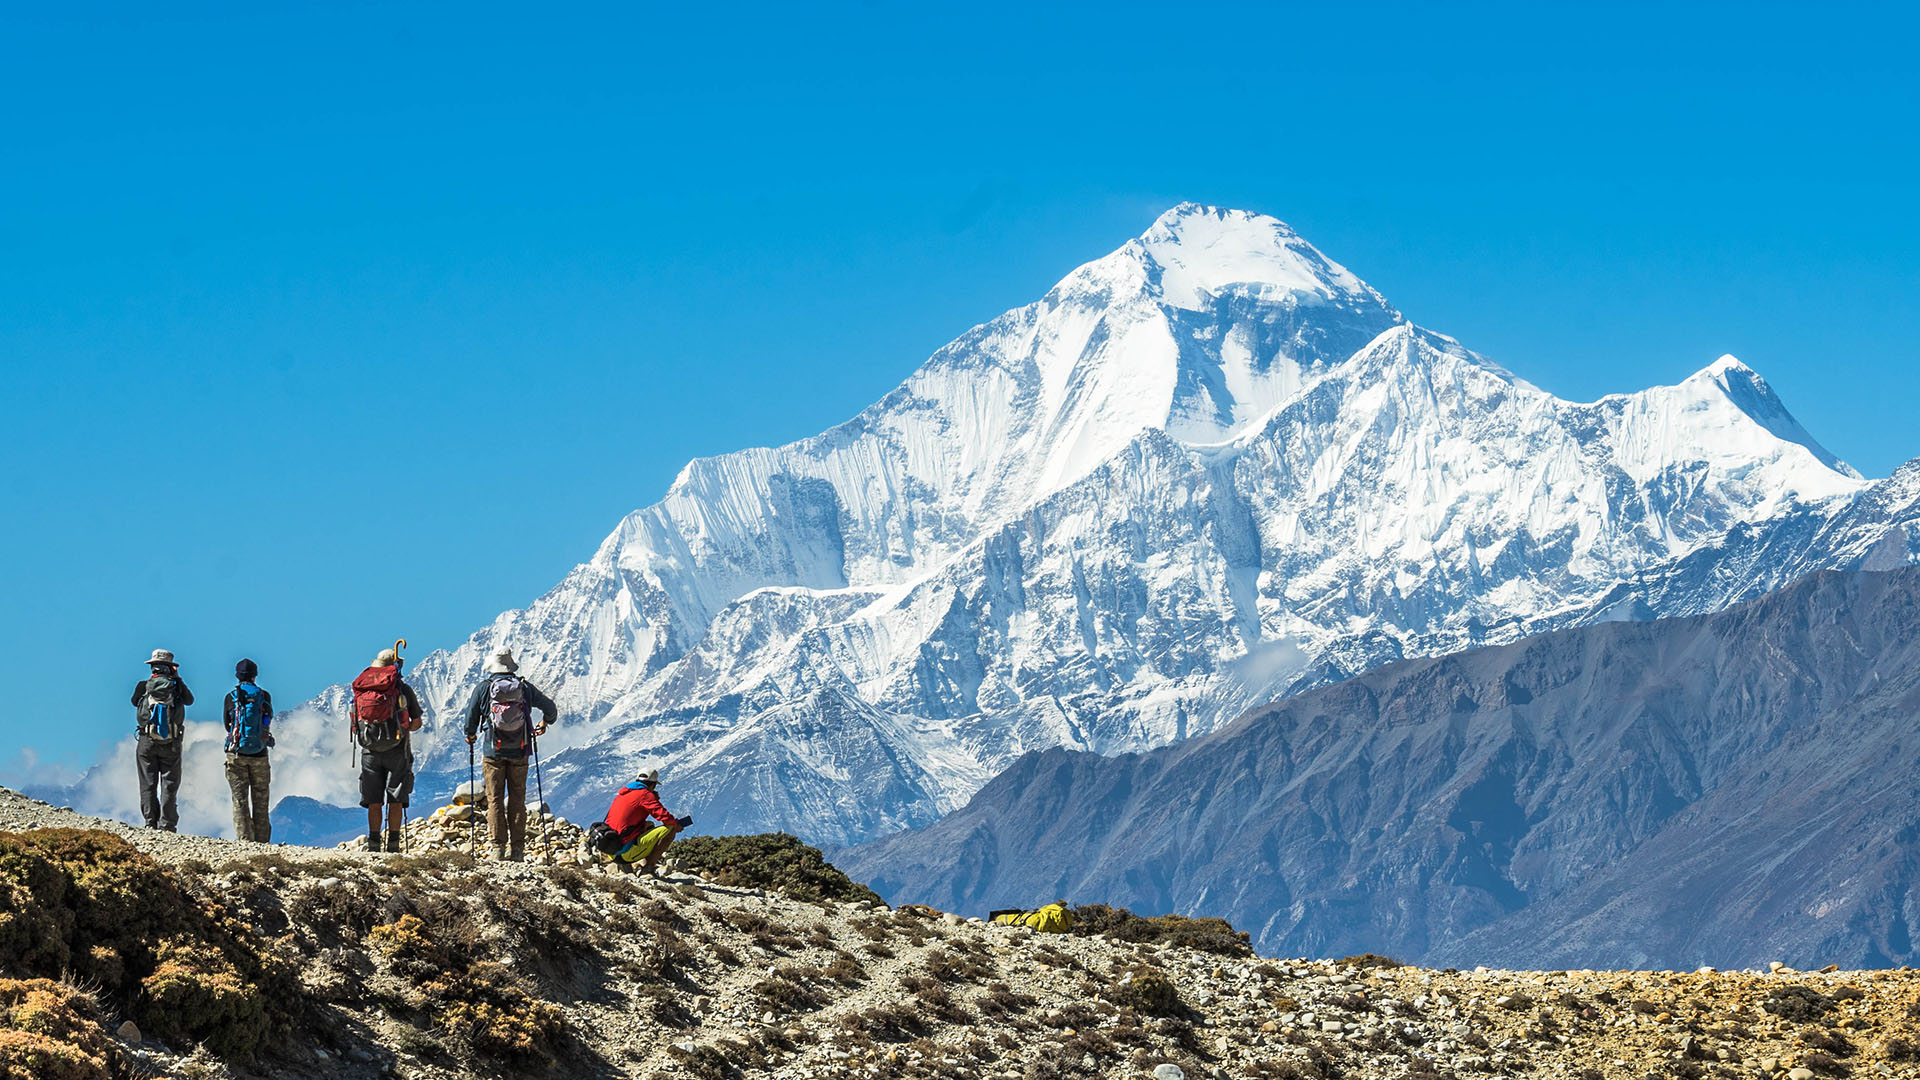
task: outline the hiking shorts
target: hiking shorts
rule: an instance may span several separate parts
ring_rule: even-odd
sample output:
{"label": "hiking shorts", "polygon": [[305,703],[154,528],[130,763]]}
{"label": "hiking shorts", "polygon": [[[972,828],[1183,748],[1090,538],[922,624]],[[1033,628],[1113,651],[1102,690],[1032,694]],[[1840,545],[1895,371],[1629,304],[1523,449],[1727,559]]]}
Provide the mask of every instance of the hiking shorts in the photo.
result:
{"label": "hiking shorts", "polygon": [[384,805],[408,806],[414,783],[413,757],[409,745],[403,744],[381,751],[363,751],[359,783],[362,808]]}

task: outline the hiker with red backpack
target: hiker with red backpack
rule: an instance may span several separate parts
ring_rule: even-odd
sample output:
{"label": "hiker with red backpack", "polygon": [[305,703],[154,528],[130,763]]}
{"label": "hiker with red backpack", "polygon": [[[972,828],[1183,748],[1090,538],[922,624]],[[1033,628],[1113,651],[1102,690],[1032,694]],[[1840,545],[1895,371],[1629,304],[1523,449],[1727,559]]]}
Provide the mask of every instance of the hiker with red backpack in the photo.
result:
{"label": "hiker with red backpack", "polygon": [[404,814],[414,785],[414,775],[410,733],[422,727],[424,712],[413,689],[400,679],[403,660],[398,651],[406,644],[403,638],[384,651],[353,681],[350,714],[352,737],[362,756],[359,781],[361,804],[368,811],[368,851],[381,852],[380,825],[384,806],[387,826],[385,851],[402,851]]}
{"label": "hiker with red backpack", "polygon": [[164,649],[154,649],[149,660],[150,675],[134,688],[131,704],[136,708],[138,741],[136,756],[144,826],[171,832],[178,831],[177,791],[183,774],[182,748],[186,722],[186,707],[194,703],[193,695],[179,675],[173,653]]}
{"label": "hiker with red backpack", "polygon": [[270,777],[268,749],[275,744],[270,729],[273,714],[270,695],[255,683],[259,669],[253,660],[244,658],[235,665],[236,686],[223,702],[223,721],[227,732],[225,770],[231,793],[236,837],[239,841],[270,842],[271,830],[269,817]]}
{"label": "hiker with red backpack", "polygon": [[650,876],[657,876],[656,866],[678,832],[692,824],[692,817],[676,817],[666,810],[656,793],[659,780],[658,769],[640,775],[617,793],[604,820],[590,828],[587,842],[596,851],[610,859],[624,872],[632,873],[637,862],[639,871]]}
{"label": "hiker with red backpack", "polygon": [[[476,688],[467,708],[466,740],[471,747],[486,733],[480,744],[483,760],[483,777],[491,843],[495,860],[519,862],[524,858],[527,807],[525,800],[529,750],[535,750],[535,739],[557,720],[557,707],[547,695],[517,673],[518,665],[509,648],[500,648],[489,659],[486,679]],[[532,723],[531,710],[540,709],[543,719],[536,728]]]}

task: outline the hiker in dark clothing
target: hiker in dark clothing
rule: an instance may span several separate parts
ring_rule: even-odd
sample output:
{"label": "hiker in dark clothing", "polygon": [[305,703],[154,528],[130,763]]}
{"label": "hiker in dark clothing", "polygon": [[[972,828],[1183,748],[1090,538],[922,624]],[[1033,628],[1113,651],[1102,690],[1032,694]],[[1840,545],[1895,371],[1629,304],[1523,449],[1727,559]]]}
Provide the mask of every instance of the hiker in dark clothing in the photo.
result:
{"label": "hiker in dark clothing", "polygon": [[269,693],[255,684],[257,665],[249,658],[238,661],[235,670],[238,686],[227,694],[223,704],[223,722],[227,732],[225,770],[231,792],[236,838],[243,841],[270,843],[270,769],[267,750],[275,743],[270,728],[273,715]]}
{"label": "hiker in dark clothing", "polygon": [[414,690],[399,678],[404,661],[397,649],[403,642],[396,642],[396,647],[380,651],[372,665],[355,678],[350,716],[356,741],[362,751],[359,783],[361,805],[368,810],[368,851],[382,851],[380,829],[383,806],[387,825],[385,851],[402,851],[404,814],[414,785],[414,759],[409,734],[423,726],[424,711]]}
{"label": "hiker in dark clothing", "polygon": [[154,649],[149,660],[150,676],[137,684],[130,699],[137,711],[138,743],[136,753],[143,819],[146,827],[177,831],[178,817],[177,794],[182,775],[182,748],[187,706],[193,704],[194,696],[180,677],[172,652],[164,649]]}
{"label": "hiker in dark clothing", "polygon": [[[677,833],[692,823],[691,817],[675,817],[666,810],[656,794],[659,777],[657,769],[643,774],[622,788],[613,801],[605,819],[606,826],[615,832],[622,845],[611,857],[619,868],[631,872],[634,863],[641,862],[640,871],[656,877],[655,868]],[[658,820],[659,826],[650,825],[651,820]]]}
{"label": "hiker in dark clothing", "polygon": [[[489,659],[487,679],[477,686],[467,708],[466,741],[473,746],[484,726],[487,735],[481,746],[490,835],[495,860],[520,861],[524,858],[526,819],[526,780],[529,752],[535,739],[557,720],[557,707],[547,695],[517,674],[517,664],[509,649],[501,648]],[[544,717],[538,727],[532,727],[531,709],[538,708]]]}

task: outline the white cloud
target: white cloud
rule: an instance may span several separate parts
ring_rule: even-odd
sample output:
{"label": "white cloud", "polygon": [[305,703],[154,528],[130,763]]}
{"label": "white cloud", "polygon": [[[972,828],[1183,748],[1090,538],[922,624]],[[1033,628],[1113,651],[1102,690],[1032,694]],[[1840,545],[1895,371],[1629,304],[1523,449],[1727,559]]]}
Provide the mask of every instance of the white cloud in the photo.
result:
{"label": "white cloud", "polygon": [[67,786],[77,781],[82,774],[70,766],[44,761],[33,747],[22,747],[17,750],[14,761],[0,766],[0,785],[15,790],[58,788]]}

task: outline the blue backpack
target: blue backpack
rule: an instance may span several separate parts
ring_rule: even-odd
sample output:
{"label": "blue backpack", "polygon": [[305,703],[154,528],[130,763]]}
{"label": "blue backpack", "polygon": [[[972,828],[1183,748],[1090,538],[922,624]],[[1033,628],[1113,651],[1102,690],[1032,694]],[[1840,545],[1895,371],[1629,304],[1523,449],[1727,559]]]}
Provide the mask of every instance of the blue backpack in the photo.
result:
{"label": "blue backpack", "polygon": [[238,684],[232,693],[233,705],[233,718],[227,741],[227,751],[251,756],[260,754],[265,750],[269,717],[266,712],[264,691],[250,682]]}
{"label": "blue backpack", "polygon": [[159,741],[168,742],[178,739],[183,729],[184,707],[178,703],[178,679],[163,675],[155,675],[147,680],[138,715],[138,728],[142,734]]}

